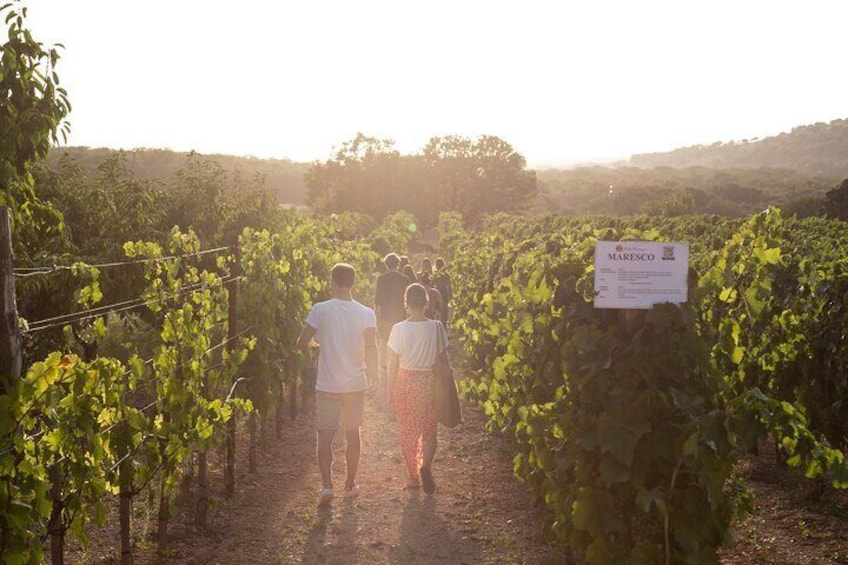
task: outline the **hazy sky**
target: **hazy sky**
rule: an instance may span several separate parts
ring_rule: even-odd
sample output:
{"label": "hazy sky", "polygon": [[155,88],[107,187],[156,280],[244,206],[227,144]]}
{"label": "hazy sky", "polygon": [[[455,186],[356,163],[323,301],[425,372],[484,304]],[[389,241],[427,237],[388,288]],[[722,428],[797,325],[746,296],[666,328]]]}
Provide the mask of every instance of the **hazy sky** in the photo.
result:
{"label": "hazy sky", "polygon": [[28,0],[28,27],[41,42],[65,44],[57,71],[73,105],[69,144],[120,148],[153,147],[310,161],[328,159],[334,147],[360,133],[394,140],[401,152],[418,152],[432,136],[493,134],[506,140],[535,166],[627,157],[632,153],[668,150],[680,146],[778,134],[795,126],[848,117],[848,78],[844,38],[848,4],[843,0],[697,0],[581,0],[577,1],[375,0]]}

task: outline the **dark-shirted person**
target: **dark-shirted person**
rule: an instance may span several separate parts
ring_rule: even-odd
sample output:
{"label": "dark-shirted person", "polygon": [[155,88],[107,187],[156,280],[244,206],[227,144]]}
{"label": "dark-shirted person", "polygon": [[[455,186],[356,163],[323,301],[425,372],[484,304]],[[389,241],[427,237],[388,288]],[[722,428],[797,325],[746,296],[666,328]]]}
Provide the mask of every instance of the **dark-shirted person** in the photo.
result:
{"label": "dark-shirted person", "polygon": [[411,281],[402,273],[398,271],[400,264],[400,257],[394,253],[388,253],[383,260],[387,271],[378,277],[376,285],[376,295],[374,301],[377,323],[378,356],[379,364],[377,391],[377,397],[378,405],[384,409],[388,407],[387,363],[388,357],[387,342],[393,326],[407,317],[404,305],[404,293]]}
{"label": "dark-shirted person", "polygon": [[376,324],[375,311],[353,300],[351,292],[355,282],[356,271],[350,264],[338,263],[331,270],[332,299],[313,305],[297,342],[298,347],[305,349],[319,347],[316,381],[315,419],[317,432],[317,459],[323,483],[318,506],[328,506],[334,497],[332,478],[332,443],[340,424],[344,427],[346,439],[346,468],[345,497],[356,497],[360,493],[355,480],[361,451],[360,430],[363,416],[364,396],[368,380],[376,379],[377,367]]}

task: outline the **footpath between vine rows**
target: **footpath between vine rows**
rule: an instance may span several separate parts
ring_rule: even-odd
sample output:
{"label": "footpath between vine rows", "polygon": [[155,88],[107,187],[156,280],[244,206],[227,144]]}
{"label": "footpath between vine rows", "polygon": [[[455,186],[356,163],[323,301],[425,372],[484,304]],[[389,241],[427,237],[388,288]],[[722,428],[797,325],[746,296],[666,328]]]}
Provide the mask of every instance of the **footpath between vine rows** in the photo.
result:
{"label": "footpath between vine rows", "polygon": [[[475,407],[465,406],[464,421],[455,429],[440,428],[438,455],[433,469],[438,491],[432,496],[404,491],[405,472],[397,438],[397,425],[368,399],[362,434],[362,455],[358,477],[361,493],[355,500],[345,500],[341,493],[344,477],[344,440],[339,433],[334,444],[333,474],[337,495],[329,511],[316,508],[320,479],[314,455],[315,437],[312,416],[302,414],[296,421],[287,421],[282,439],[268,439],[268,449],[260,454],[258,472],[247,473],[246,453],[240,453],[235,494],[228,499],[217,493],[210,512],[209,527],[205,531],[192,526],[193,501],[189,495],[178,500],[172,523],[168,563],[195,564],[316,564],[447,563],[454,564],[517,563],[562,563],[567,559],[562,549],[545,542],[529,491],[512,476],[512,457],[508,441],[485,431],[485,416]],[[95,563],[113,563],[117,540],[104,531],[93,533],[92,545],[84,561]],[[154,542],[144,541],[136,553],[135,564],[156,563]],[[211,492],[224,492],[220,470],[212,468]],[[155,516],[150,516],[150,536],[155,532]]]}
{"label": "footpath between vine rows", "polygon": [[[475,407],[465,405],[464,420],[455,430],[440,428],[440,442],[434,473],[439,488],[433,496],[404,492],[404,468],[397,440],[397,424],[368,401],[362,434],[363,450],[359,474],[361,497],[349,501],[338,495],[329,511],[316,508],[320,480],[314,456],[315,439],[312,418],[308,414],[286,423],[283,438],[267,440],[268,448],[260,454],[258,473],[247,473],[246,452],[240,452],[236,493],[225,499],[221,468],[212,468],[211,489],[216,494],[207,530],[192,526],[192,488],[178,500],[172,524],[168,563],[193,564],[476,564],[562,564],[570,562],[564,547],[545,541],[529,491],[512,476],[512,451],[507,439],[485,431],[485,416]],[[848,529],[843,522],[848,510],[847,493],[817,492],[817,485],[773,463],[774,455],[766,445],[760,456],[746,458],[741,471],[755,494],[755,511],[736,531],[738,544],[721,552],[722,564],[848,563]],[[117,563],[117,537],[111,517],[105,528],[92,533],[91,548],[84,554],[73,548],[68,563]],[[137,543],[135,564],[155,564],[155,517],[151,511],[146,525],[136,508],[136,525],[148,533]],[[340,491],[344,473],[344,438],[336,437],[334,453],[334,479]]]}

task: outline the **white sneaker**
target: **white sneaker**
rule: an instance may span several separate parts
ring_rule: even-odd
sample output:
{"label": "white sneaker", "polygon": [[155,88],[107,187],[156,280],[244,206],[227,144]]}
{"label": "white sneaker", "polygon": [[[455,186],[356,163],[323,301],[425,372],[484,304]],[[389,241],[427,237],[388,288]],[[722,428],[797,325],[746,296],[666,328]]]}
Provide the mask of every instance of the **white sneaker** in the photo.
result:
{"label": "white sneaker", "polygon": [[328,488],[324,487],[321,491],[319,498],[318,507],[324,507],[329,506],[334,496],[334,492],[332,488]]}
{"label": "white sneaker", "polygon": [[345,487],[344,494],[345,498],[351,499],[355,498],[359,496],[359,488],[357,484],[352,485],[354,486],[349,487]]}

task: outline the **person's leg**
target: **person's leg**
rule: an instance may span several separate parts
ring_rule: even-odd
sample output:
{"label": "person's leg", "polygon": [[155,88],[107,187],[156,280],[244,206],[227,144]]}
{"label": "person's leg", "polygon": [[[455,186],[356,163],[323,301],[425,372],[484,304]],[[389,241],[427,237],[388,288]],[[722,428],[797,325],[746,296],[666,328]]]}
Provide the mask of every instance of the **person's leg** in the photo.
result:
{"label": "person's leg", "polygon": [[432,426],[432,429],[426,430],[423,436],[423,449],[422,466],[430,468],[432,465],[435,455],[437,447],[437,437],[436,426]]}
{"label": "person's leg", "polygon": [[346,449],[345,453],[347,477],[346,478],[345,488],[350,489],[356,484],[355,479],[358,467],[361,449],[360,428],[346,430]]}
{"label": "person's leg", "polygon": [[419,480],[418,463],[418,454],[419,436],[410,418],[399,410],[398,417],[399,431],[402,455],[406,466],[408,475],[407,479],[408,485],[418,484]]}
{"label": "person's leg", "polygon": [[346,448],[345,455],[347,472],[345,486],[347,491],[354,487],[361,451],[360,428],[362,424],[364,407],[364,391],[344,394],[343,401],[342,421],[344,425],[346,436]]}
{"label": "person's leg", "polygon": [[[422,465],[420,471],[423,486],[425,494],[432,494],[435,490],[436,486],[432,473],[432,464],[435,456],[437,445],[437,422],[434,410],[431,403],[422,404],[421,424],[422,428],[422,444],[423,449],[422,458]],[[432,383],[432,377],[426,380],[428,383]]]}
{"label": "person's leg", "polygon": [[317,459],[319,468],[322,478],[322,484],[324,488],[332,488],[331,467],[332,469],[332,444],[336,430],[318,430],[317,435]]}
{"label": "person's leg", "polygon": [[332,462],[332,443],[340,420],[342,405],[339,395],[316,391],[316,414],[315,419],[317,431],[317,460],[322,479],[322,484],[325,489],[332,489],[332,478],[331,474]]}
{"label": "person's leg", "polygon": [[396,380],[394,392],[401,451],[407,470],[407,486],[419,485],[418,461],[417,463],[419,433],[415,425],[415,413],[411,395],[415,391],[411,390],[412,377],[408,375],[406,371],[401,370]]}

